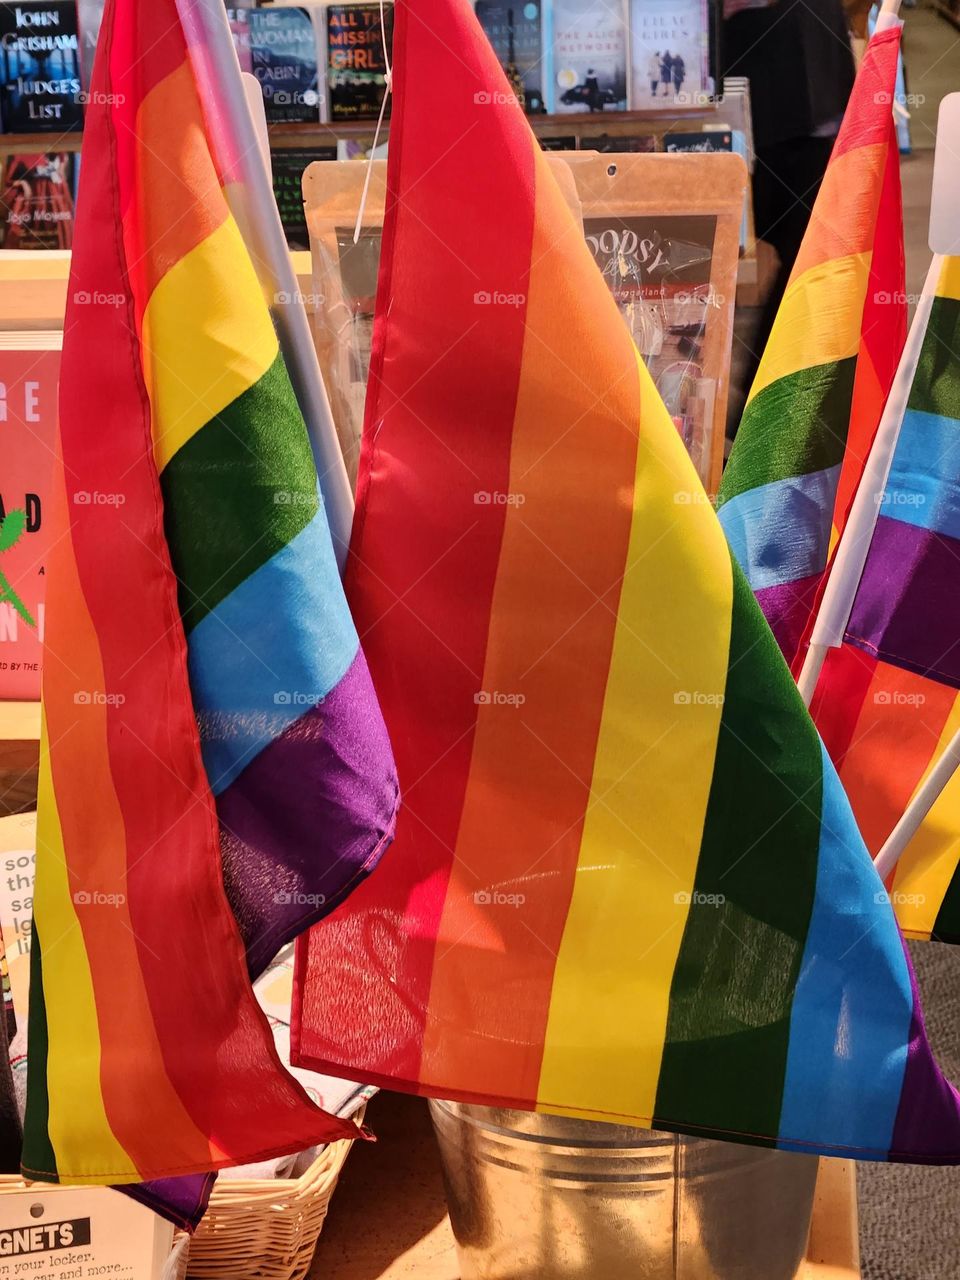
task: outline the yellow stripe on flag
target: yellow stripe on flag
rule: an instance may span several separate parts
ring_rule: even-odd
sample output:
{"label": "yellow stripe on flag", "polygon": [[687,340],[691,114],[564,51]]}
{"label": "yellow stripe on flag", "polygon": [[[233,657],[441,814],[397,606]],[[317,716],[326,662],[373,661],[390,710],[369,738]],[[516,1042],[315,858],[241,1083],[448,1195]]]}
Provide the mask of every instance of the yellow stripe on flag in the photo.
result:
{"label": "yellow stripe on flag", "polygon": [[154,449],[159,470],[203,426],[261,378],[277,356],[278,343],[262,290],[234,219],[230,217],[167,272],[150,297],[143,320],[145,375],[153,412]]}
{"label": "yellow stripe on flag", "polygon": [[864,304],[871,262],[871,253],[865,252],[842,257],[811,268],[789,284],[778,312],[777,319],[749,396],[751,401],[764,389],[780,379],[799,371],[857,356],[859,348]]}
{"label": "yellow stripe on flag", "polygon": [[100,1083],[100,1037],[90,969],[82,933],[69,887],[63,841],[52,782],[47,727],[43,722],[38,787],[37,863],[34,914],[41,945],[48,1041],[47,1076],[49,1103],[48,1134],[59,1166],[70,1170],[72,1177],[63,1181],[81,1180],[109,1174],[136,1180],[138,1172],[114,1134],[107,1119]]}
{"label": "yellow stripe on flag", "polygon": [[[912,935],[929,937],[957,866],[957,843],[960,830],[960,774],[955,774],[937,800],[898,863],[892,893],[896,913],[902,929]],[[915,792],[925,780],[960,726],[960,696],[958,696],[943,726],[936,748]]]}
{"label": "yellow stripe on flag", "polygon": [[949,298],[960,301],[960,257],[948,256],[944,258],[936,290],[937,296]]}
{"label": "yellow stripe on flag", "polygon": [[[638,359],[642,410],[633,522],[591,789],[572,900],[556,966],[538,1098],[539,1109],[556,1110],[555,1099],[569,1099],[566,1113],[589,1115],[593,1110],[646,1121],[652,1118],[666,1030],[670,990],[693,889],[713,771],[729,657],[732,580],[729,552],[686,454],[642,363]],[[647,748],[637,754],[637,717],[643,715]],[[678,591],[678,582],[697,581],[696,593]],[[722,632],[713,625],[717,617],[726,620]]]}

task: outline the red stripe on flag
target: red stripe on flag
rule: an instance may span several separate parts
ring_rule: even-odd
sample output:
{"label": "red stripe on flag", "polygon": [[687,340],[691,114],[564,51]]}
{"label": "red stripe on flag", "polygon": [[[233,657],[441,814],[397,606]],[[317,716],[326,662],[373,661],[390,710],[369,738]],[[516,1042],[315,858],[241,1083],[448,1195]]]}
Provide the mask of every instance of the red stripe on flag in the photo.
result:
{"label": "red stripe on flag", "polygon": [[[107,724],[111,771],[127,832],[129,909],[139,961],[170,1080],[199,1129],[211,1138],[211,1156],[194,1167],[212,1167],[220,1153],[250,1160],[354,1131],[313,1107],[302,1087],[282,1071],[267,1023],[250,989],[241,940],[223,889],[216,814],[204,771],[187,679],[185,643],[177,606],[175,581],[163,533],[161,499],[149,428],[149,408],[140,373],[129,284],[120,254],[119,217],[109,110],[97,103],[87,116],[84,171],[70,293],[92,288],[126,298],[126,306],[68,306],[61,384],[62,439],[68,486],[85,488],[93,497],[72,507],[73,537],[81,586],[101,646],[106,696],[112,699]],[[155,1138],[156,1166],[141,1171],[151,1177],[191,1170],[167,1167],[169,1142],[141,1093],[145,1129]],[[110,58],[111,7],[104,22],[102,57]],[[83,847],[67,852],[72,867],[82,866]],[[133,1072],[126,1087],[136,1094],[144,1086]]]}
{"label": "red stripe on flag", "polygon": [[[524,339],[524,307],[495,299],[527,294],[532,240],[534,165],[526,121],[494,102],[475,110],[474,97],[496,83],[503,94],[513,93],[498,67],[492,82],[490,50],[467,6],[453,52],[422,31],[408,41],[409,24],[425,21],[398,4],[395,31],[395,89],[388,176],[391,207],[383,243],[355,528],[347,576],[347,592],[396,754],[402,799],[395,846],[375,874],[320,928],[323,938],[304,998],[302,1057],[324,1058],[323,1027],[330,1025],[353,1070],[365,1078],[374,1067],[417,1080],[440,915],[445,901],[469,770],[483,676],[492,593],[500,554],[516,399]],[[531,211],[525,232],[503,241],[489,206],[500,201],[519,201]],[[399,1028],[392,1044],[371,1044],[369,1026],[356,1013],[367,998],[384,1002],[377,1024]],[[380,985],[342,965],[355,946],[357,955],[372,954],[395,983]],[[423,299],[434,299],[439,332],[453,336],[437,360]],[[439,229],[454,225],[471,244],[471,270]],[[395,904],[403,903],[411,940],[397,934]],[[395,655],[419,654],[415,668],[404,662],[402,680],[394,671]],[[518,176],[512,156],[519,151],[530,155],[529,170]],[[433,117],[430,131],[407,127],[408,112],[417,120]],[[496,306],[500,324],[479,323]],[[492,367],[510,372],[494,381],[485,372]],[[481,476],[492,490],[478,498]],[[486,155],[483,167],[472,161],[479,149]],[[442,437],[428,424],[445,423]],[[458,146],[470,131],[470,149]]]}

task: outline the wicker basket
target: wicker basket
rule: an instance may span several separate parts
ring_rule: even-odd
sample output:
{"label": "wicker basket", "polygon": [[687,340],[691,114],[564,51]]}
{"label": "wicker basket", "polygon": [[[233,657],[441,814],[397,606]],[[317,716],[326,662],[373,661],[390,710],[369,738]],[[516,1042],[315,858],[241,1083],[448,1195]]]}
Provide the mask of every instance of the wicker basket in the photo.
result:
{"label": "wicker basket", "polygon": [[[193,1280],[302,1280],[307,1275],[339,1175],[354,1141],[346,1138],[325,1147],[302,1176],[292,1179],[222,1179],[215,1185],[208,1209],[183,1256],[177,1279],[185,1273]],[[27,1185],[17,1176],[0,1176],[0,1192],[27,1190]],[[361,1123],[365,1108],[360,1108],[352,1118]]]}
{"label": "wicker basket", "polygon": [[[307,1275],[339,1175],[354,1142],[347,1138],[328,1145],[300,1178],[291,1179],[242,1179],[220,1180],[214,1188],[209,1207],[191,1241],[187,1271],[191,1280],[302,1280]],[[364,1108],[352,1117],[359,1123],[363,1120]]]}

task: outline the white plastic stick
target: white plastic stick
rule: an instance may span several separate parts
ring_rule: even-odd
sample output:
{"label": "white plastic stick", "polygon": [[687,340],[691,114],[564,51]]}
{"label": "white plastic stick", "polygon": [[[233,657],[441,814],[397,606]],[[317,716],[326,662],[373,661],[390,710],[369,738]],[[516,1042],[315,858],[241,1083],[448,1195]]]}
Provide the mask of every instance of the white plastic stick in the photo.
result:
{"label": "white plastic stick", "polygon": [[900,22],[901,0],[884,0],[874,28],[875,32],[882,31]]}
{"label": "white plastic stick", "polygon": [[309,434],[338,565],[344,567],[354,511],[353,497],[311,334],[268,173],[261,156],[257,130],[247,102],[241,71],[223,0],[175,0],[199,84],[208,88],[203,104],[225,182],[225,193],[274,314],[280,345]]}
{"label": "white plastic stick", "polygon": [[954,735],[926,779],[916,793],[875,859],[875,866],[882,879],[886,879],[933,806],[960,766],[960,729]]}
{"label": "white plastic stick", "polygon": [[932,260],[896,374],[836,555],[811,635],[811,639],[798,683],[805,704],[809,707],[828,648],[840,646],[847,627],[888,480],[889,471],[916,370],[943,261],[936,255]]}

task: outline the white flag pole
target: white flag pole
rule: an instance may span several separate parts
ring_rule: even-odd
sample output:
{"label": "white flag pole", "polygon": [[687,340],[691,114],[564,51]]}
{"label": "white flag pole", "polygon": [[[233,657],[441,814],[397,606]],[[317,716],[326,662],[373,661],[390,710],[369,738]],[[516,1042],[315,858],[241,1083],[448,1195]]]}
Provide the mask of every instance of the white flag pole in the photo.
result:
{"label": "white flag pole", "polygon": [[216,146],[227,198],[271,306],[281,348],[309,434],[338,565],[343,571],[355,505],[309,326],[272,189],[268,168],[263,163],[257,130],[247,100],[241,71],[223,0],[175,0],[199,86],[210,127],[212,144]]}
{"label": "white flag pole", "polygon": [[960,766],[960,729],[954,735],[926,779],[919,788],[898,822],[874,860],[875,866],[882,879],[886,879],[933,806]]}
{"label": "white flag pole", "polygon": [[805,705],[810,705],[828,649],[837,647],[842,643],[886,488],[891,463],[916,370],[943,261],[935,255],[932,260],[902,355],[850,513],[824,593],[798,683]]}

